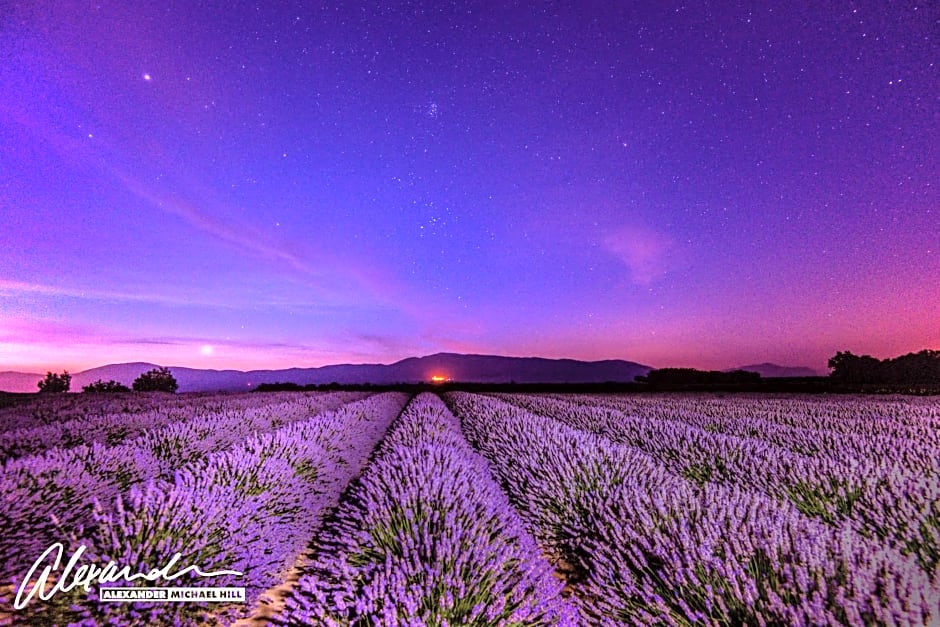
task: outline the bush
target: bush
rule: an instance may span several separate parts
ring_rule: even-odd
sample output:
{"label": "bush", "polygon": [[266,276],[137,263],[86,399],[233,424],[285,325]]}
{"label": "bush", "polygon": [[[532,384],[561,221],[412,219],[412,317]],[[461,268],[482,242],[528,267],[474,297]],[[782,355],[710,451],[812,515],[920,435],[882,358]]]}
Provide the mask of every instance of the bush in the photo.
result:
{"label": "bush", "polygon": [[134,391],[144,392],[159,391],[174,393],[178,390],[178,384],[169,369],[165,367],[158,367],[142,374],[133,382],[132,386]]}
{"label": "bush", "polygon": [[71,376],[66,370],[61,375],[50,372],[46,374],[44,379],[38,382],[39,393],[63,393],[68,392],[70,388]]}
{"label": "bush", "polygon": [[114,393],[131,392],[130,388],[114,380],[110,380],[105,382],[100,379],[88,385],[82,387],[82,391],[85,393],[95,394],[100,393]]}

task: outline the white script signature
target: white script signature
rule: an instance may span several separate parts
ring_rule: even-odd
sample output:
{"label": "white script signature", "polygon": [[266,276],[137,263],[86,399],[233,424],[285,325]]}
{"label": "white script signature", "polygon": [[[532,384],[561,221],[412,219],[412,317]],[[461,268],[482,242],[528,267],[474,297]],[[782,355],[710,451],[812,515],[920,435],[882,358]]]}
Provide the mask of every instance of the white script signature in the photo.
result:
{"label": "white script signature", "polygon": [[[119,567],[114,561],[110,561],[102,567],[94,564],[78,564],[86,549],[84,543],[72,554],[51,590],[47,591],[46,587],[51,574],[58,571],[62,562],[64,547],[62,543],[56,541],[35,561],[18,589],[14,604],[15,609],[22,609],[37,593],[40,599],[46,601],[50,599],[58,592],[68,592],[81,586],[87,593],[94,583],[100,584],[141,579],[152,581],[160,579],[172,580],[191,572],[198,577],[213,577],[225,575],[241,576],[243,573],[231,570],[204,572],[197,566],[193,565],[174,571],[177,563],[181,558],[181,553],[176,552],[163,567],[153,569],[146,573],[131,573],[128,566]],[[30,587],[37,570],[45,564],[45,568]],[[54,556],[52,563],[47,563]]]}

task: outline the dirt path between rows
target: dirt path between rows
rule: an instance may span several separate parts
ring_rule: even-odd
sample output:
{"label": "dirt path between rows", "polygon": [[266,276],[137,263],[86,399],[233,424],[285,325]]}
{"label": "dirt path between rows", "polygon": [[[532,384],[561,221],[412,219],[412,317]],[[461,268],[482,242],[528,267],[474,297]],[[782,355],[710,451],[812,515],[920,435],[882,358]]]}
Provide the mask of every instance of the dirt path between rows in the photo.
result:
{"label": "dirt path between rows", "polygon": [[271,620],[283,611],[286,599],[300,578],[304,569],[313,562],[313,551],[309,551],[299,557],[292,568],[288,571],[281,583],[263,593],[249,616],[238,620],[230,625],[233,627],[259,627],[273,624]]}

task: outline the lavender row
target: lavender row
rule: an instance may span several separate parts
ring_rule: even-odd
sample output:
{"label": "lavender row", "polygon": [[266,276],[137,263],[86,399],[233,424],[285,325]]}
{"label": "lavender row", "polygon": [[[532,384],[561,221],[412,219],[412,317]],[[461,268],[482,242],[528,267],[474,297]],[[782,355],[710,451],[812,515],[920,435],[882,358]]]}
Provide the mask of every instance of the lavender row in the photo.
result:
{"label": "lavender row", "polygon": [[[721,448],[727,457],[752,458],[763,455],[789,456],[795,464],[808,463],[825,466],[837,474],[841,468],[846,474],[866,476],[870,481],[883,477],[904,478],[920,481],[924,474],[940,475],[939,449],[921,442],[912,443],[906,437],[837,434],[824,431],[814,433],[806,429],[777,425],[739,414],[733,418],[701,412],[693,401],[688,401],[682,412],[676,411],[675,403],[670,411],[638,413],[615,409],[616,405],[641,404],[630,400],[604,396],[571,398],[535,395],[499,395],[505,401],[564,420],[577,427],[606,434],[618,440],[641,448],[652,440],[668,441],[666,457],[671,460],[678,458],[682,460],[697,454],[698,449]],[[713,426],[719,421],[724,425],[735,424],[738,428],[729,433]],[[725,468],[725,459],[716,463],[719,474]],[[663,444],[653,444],[656,454],[663,452]],[[816,458],[814,462],[802,462],[808,457]],[[829,445],[823,453],[817,449]],[[705,467],[706,480],[709,469]],[[682,448],[681,452],[671,449]]]}
{"label": "lavender row", "polygon": [[759,490],[779,500],[789,500],[802,512],[831,523],[847,522],[869,537],[881,539],[905,553],[914,554],[926,572],[940,576],[940,475],[924,471],[926,466],[900,466],[896,463],[882,463],[840,455],[808,457],[763,441],[708,432],[678,420],[656,420],[631,416],[615,410],[587,406],[571,401],[533,396],[515,396],[504,397],[527,409],[646,452],[662,462],[670,471],[700,483],[713,482]]}
{"label": "lavender row", "polygon": [[33,602],[17,618],[51,624],[82,622],[111,625],[166,624],[201,625],[212,619],[228,621],[245,615],[263,592],[282,581],[326,516],[337,504],[342,490],[358,472],[407,399],[404,394],[388,393],[350,404],[335,411],[283,427],[278,431],[253,437],[229,451],[216,453],[179,471],[171,481],[154,481],[131,489],[108,506],[95,506],[91,528],[70,535],[72,549],[84,543],[88,561],[102,564],[110,560],[139,573],[160,567],[176,552],[183,554],[179,564],[198,565],[205,571],[232,570],[243,573],[204,579],[189,575],[174,581],[173,585],[245,586],[248,604],[220,609],[190,604],[127,604],[99,603],[96,588],[86,597],[84,592],[58,595],[51,603]]}
{"label": "lavender row", "polygon": [[913,559],[862,536],[847,527],[835,528],[806,516],[788,504],[737,486],[699,485],[674,474],[649,454],[489,397],[455,393],[447,399],[462,420],[468,439],[487,459],[537,537],[574,568],[574,588],[593,625],[640,624],[746,624],[843,625],[886,624],[921,625],[940,618],[937,613],[938,590]]}
{"label": "lavender row", "polygon": [[[35,454],[53,448],[95,444],[116,445],[138,436],[145,432],[185,421],[215,420],[218,415],[238,415],[245,412],[294,402],[297,393],[252,393],[248,394],[182,397],[188,402],[179,402],[179,396],[166,399],[168,404],[128,413],[122,409],[130,409],[114,399],[103,399],[99,396],[92,396],[84,404],[87,414],[62,421],[10,430],[0,433],[0,461]],[[308,395],[323,409],[331,409],[363,397],[361,393],[312,393]]]}
{"label": "lavender row", "polygon": [[176,469],[198,461],[211,453],[229,448],[255,433],[263,433],[326,411],[346,399],[343,394],[303,395],[275,405],[250,408],[240,412],[208,414],[147,432],[122,445],[108,446],[96,443],[67,449],[52,449],[41,454],[11,460],[3,464],[0,477],[0,527],[6,531],[0,536],[0,574],[4,580],[21,571],[36,558],[36,549],[48,546],[62,529],[70,530],[91,522],[93,501],[108,502],[131,486],[155,478],[169,478]]}
{"label": "lavender row", "polygon": [[131,393],[109,395],[59,394],[38,395],[26,401],[21,401],[0,409],[0,433],[16,429],[28,428],[63,422],[74,419],[120,413],[133,414],[151,411],[171,411],[177,407],[186,407],[192,404],[195,399],[210,399],[220,395],[214,394],[197,394],[175,395],[155,393],[142,394]]}
{"label": "lavender row", "polygon": [[[849,464],[861,462],[886,474],[940,475],[940,422],[929,418],[940,410],[940,404],[914,399],[910,401],[848,398],[808,400],[804,397],[772,398],[737,396],[733,400],[695,396],[646,397],[610,396],[598,395],[562,398],[554,397],[560,401],[596,408],[612,409],[632,418],[657,421],[676,420],[715,434],[755,439],[808,456],[829,458]],[[800,411],[806,411],[801,420]]]}
{"label": "lavender row", "polygon": [[696,396],[657,397],[651,402],[623,396],[596,396],[574,399],[580,404],[618,409],[631,416],[650,419],[663,419],[664,415],[715,433],[755,438],[807,455],[833,458],[852,463],[859,460],[881,467],[894,475],[915,469],[918,477],[924,473],[940,476],[940,421],[936,417],[940,411],[940,404],[919,398],[892,399],[847,397],[823,398],[786,396],[781,398],[752,397],[718,398],[703,398]]}
{"label": "lavender row", "polygon": [[780,424],[771,420],[740,415],[710,416],[693,410],[676,416],[675,419],[710,432],[738,437],[754,438],[807,456],[827,457],[846,462],[857,460],[876,466],[897,468],[901,470],[915,468],[922,472],[940,475],[940,445],[919,436],[871,429],[849,433]]}
{"label": "lavender row", "polygon": [[722,432],[755,437],[792,431],[800,444],[818,450],[809,439],[799,437],[804,433],[820,433],[835,439],[842,437],[878,440],[889,438],[903,447],[914,446],[940,447],[940,405],[933,399],[916,397],[826,396],[791,395],[771,396],[766,395],[752,396],[736,394],[732,397],[670,394],[666,395],[585,395],[567,398],[581,404],[614,409],[636,417],[659,420],[666,419],[695,420]]}
{"label": "lavender row", "polygon": [[561,585],[489,472],[486,462],[463,440],[459,424],[436,395],[425,394],[412,401],[387,437],[374,460],[338,511],[335,524],[327,528],[318,545],[318,558],[309,574],[304,575],[289,600],[282,619],[289,625],[361,625],[384,626],[468,625],[580,625],[575,609],[560,598]]}

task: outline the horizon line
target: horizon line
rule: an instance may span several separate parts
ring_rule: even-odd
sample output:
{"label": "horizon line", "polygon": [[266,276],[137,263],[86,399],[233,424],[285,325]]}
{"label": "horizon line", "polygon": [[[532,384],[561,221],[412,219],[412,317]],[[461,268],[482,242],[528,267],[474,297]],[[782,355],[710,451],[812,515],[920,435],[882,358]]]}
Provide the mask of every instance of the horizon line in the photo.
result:
{"label": "horizon line", "polygon": [[[318,366],[309,366],[291,365],[282,367],[242,369],[232,367],[226,368],[199,367],[178,365],[167,365],[146,361],[110,362],[78,370],[63,369],[62,371],[75,375],[113,366],[140,365],[210,372],[234,372],[245,373],[294,370],[312,370],[340,366],[392,366],[411,359],[425,359],[438,356],[483,357],[511,359],[533,359],[558,362],[567,361],[590,364],[609,362],[622,362],[653,370],[668,368],[689,368],[697,370],[727,371],[740,369],[750,366],[771,366],[790,369],[806,369],[818,374],[818,369],[805,365],[794,365],[763,361],[727,367],[717,370],[678,365],[654,366],[620,357],[614,357],[599,359],[580,359],[572,357],[545,357],[537,355],[506,355],[487,353],[462,353],[439,351],[439,352],[420,355],[413,355],[387,362],[340,362],[323,364]],[[45,367],[41,371],[9,369],[0,371],[0,374],[15,374],[43,376],[46,372],[57,372],[57,369]]]}

